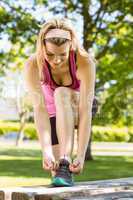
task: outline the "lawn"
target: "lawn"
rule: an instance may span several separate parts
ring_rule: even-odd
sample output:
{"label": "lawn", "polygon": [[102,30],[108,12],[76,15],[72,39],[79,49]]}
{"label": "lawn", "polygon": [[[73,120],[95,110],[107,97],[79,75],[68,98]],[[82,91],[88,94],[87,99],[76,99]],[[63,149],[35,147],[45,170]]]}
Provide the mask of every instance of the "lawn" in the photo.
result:
{"label": "lawn", "polygon": [[[44,171],[41,166],[41,151],[38,149],[32,149],[9,147],[11,148],[0,148],[0,187],[17,186],[36,185],[40,185],[49,184],[50,182],[50,175],[49,173]],[[77,176],[75,176],[75,181],[85,181],[105,179],[109,179],[129,177],[133,177],[133,157],[123,156],[94,156],[94,160],[92,161],[86,161],[83,173]]]}

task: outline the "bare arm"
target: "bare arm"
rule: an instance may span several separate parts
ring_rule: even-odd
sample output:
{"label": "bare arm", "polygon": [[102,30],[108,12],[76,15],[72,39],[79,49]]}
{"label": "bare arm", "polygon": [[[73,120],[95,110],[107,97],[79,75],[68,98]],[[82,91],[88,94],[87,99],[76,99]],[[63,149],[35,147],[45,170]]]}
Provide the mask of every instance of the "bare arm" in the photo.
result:
{"label": "bare arm", "polygon": [[40,82],[38,69],[36,61],[35,56],[31,56],[27,61],[25,65],[24,72],[25,79],[27,88],[32,102],[34,113],[34,119],[38,134],[39,140],[41,145],[43,156],[44,157],[46,156],[53,157],[52,151],[51,140],[51,132],[50,123],[46,107],[45,101]]}
{"label": "bare arm", "polygon": [[92,110],[92,105],[94,97],[95,79],[95,64],[93,60],[88,58],[88,60],[81,61],[79,62],[80,66],[79,71],[79,78],[81,82],[80,89],[79,111],[79,122],[78,137],[79,135],[78,142],[77,157],[83,165],[85,159],[85,155],[87,148],[90,136],[91,128]]}

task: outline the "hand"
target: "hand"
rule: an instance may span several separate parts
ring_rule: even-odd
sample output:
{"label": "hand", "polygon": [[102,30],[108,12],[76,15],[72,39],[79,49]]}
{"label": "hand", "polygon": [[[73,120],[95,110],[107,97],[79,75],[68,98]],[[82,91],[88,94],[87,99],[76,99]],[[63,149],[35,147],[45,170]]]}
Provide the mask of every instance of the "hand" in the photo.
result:
{"label": "hand", "polygon": [[43,168],[48,171],[54,171],[55,169],[55,159],[54,158],[49,156],[45,156],[43,159]]}
{"label": "hand", "polygon": [[83,168],[83,161],[77,158],[73,160],[73,161],[69,166],[70,171],[75,174],[78,174],[82,172]]}

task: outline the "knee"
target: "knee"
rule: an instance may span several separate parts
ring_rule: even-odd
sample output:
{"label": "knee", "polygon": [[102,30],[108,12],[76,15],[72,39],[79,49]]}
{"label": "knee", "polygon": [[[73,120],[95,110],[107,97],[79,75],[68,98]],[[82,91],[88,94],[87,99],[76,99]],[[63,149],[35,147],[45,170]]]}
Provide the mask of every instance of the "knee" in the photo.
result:
{"label": "knee", "polygon": [[54,96],[55,104],[64,103],[65,103],[70,100],[71,96],[71,93],[69,88],[63,87],[59,87],[55,89]]}

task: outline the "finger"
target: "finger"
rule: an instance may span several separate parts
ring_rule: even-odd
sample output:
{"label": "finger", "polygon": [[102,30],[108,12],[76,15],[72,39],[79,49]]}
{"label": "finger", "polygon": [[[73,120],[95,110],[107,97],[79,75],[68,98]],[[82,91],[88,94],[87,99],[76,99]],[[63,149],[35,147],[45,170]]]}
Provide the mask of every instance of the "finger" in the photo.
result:
{"label": "finger", "polygon": [[50,166],[44,165],[43,168],[48,171],[54,170],[54,168]]}
{"label": "finger", "polygon": [[53,170],[54,166],[53,167],[54,163],[48,160],[46,160],[43,162],[43,166],[45,170]]}
{"label": "finger", "polygon": [[81,169],[81,166],[80,165],[76,166],[73,165],[69,167],[74,170]]}
{"label": "finger", "polygon": [[79,168],[70,168],[70,171],[75,174],[79,174],[81,171],[81,169]]}
{"label": "finger", "polygon": [[69,165],[75,168],[81,165],[79,161],[76,161],[71,164]]}
{"label": "finger", "polygon": [[74,173],[80,173],[81,171],[81,165],[79,163],[76,167],[74,164],[71,164],[69,167],[70,171]]}
{"label": "finger", "polygon": [[59,167],[59,163],[57,162],[55,162],[54,165],[54,170],[56,171]]}
{"label": "finger", "polygon": [[81,170],[79,169],[81,168],[77,167],[78,168],[71,166],[69,168],[72,173],[77,173]]}
{"label": "finger", "polygon": [[80,162],[78,161],[79,162],[75,162],[71,165],[73,165],[73,167],[77,167],[80,166]]}
{"label": "finger", "polygon": [[43,166],[44,170],[50,171],[48,170],[50,170],[49,166],[44,164]]}

